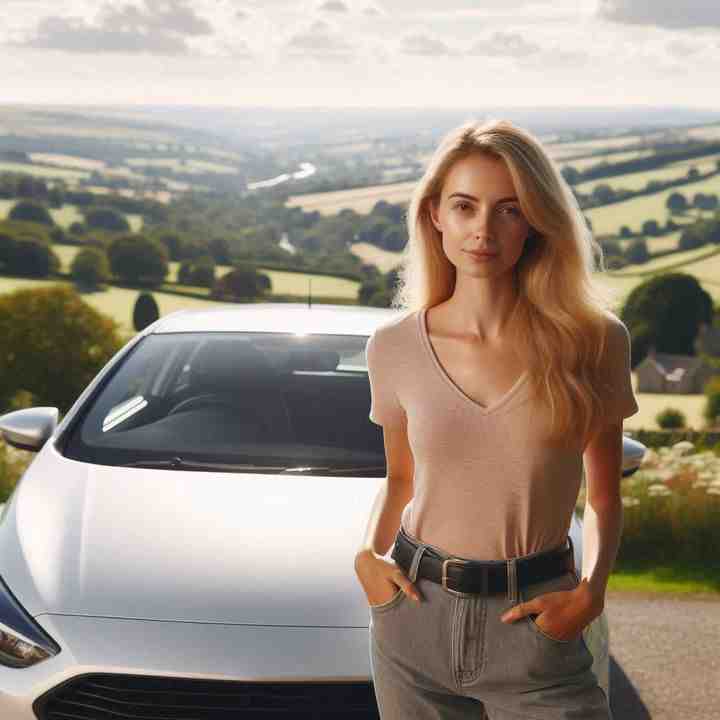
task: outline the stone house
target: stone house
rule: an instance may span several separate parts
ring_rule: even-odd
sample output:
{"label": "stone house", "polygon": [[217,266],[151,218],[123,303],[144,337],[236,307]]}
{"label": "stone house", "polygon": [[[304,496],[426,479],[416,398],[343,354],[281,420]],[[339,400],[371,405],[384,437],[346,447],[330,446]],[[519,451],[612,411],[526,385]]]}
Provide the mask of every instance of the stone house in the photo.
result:
{"label": "stone house", "polygon": [[706,353],[714,357],[720,357],[720,329],[703,323],[694,342],[694,347],[697,355],[687,355],[656,352],[654,346],[650,347],[648,354],[634,369],[637,392],[687,394],[703,393],[704,384],[714,375],[720,374],[720,370],[710,365],[699,353]]}

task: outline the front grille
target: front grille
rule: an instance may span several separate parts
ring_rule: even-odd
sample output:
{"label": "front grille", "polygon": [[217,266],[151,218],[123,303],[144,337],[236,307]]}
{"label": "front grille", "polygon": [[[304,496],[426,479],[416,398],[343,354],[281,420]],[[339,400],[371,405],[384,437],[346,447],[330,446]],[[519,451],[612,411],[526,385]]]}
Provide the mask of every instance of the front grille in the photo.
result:
{"label": "front grille", "polygon": [[50,689],[34,702],[33,709],[39,720],[228,720],[288,720],[325,720],[334,719],[379,720],[373,684],[368,682],[256,682],[100,673],[93,673],[74,677]]}

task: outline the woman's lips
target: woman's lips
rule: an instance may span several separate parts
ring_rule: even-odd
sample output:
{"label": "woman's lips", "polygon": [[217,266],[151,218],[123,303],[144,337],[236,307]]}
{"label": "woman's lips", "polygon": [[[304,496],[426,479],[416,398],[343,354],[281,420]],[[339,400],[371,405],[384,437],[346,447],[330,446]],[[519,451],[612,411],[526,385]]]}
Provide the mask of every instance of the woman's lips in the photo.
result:
{"label": "woman's lips", "polygon": [[479,259],[489,259],[497,256],[497,253],[481,252],[469,251],[465,251],[469,254]]}

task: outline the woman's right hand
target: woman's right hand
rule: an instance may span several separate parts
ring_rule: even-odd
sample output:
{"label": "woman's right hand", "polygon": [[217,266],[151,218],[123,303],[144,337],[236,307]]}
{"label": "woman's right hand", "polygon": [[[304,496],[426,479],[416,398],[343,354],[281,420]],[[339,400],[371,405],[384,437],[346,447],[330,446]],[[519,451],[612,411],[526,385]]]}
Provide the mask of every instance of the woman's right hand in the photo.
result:
{"label": "woman's right hand", "polygon": [[418,602],[420,601],[420,596],[415,586],[395,562],[389,562],[369,549],[356,555],[355,566],[356,575],[364,588],[369,605],[380,605],[388,601],[401,589],[410,597]]}

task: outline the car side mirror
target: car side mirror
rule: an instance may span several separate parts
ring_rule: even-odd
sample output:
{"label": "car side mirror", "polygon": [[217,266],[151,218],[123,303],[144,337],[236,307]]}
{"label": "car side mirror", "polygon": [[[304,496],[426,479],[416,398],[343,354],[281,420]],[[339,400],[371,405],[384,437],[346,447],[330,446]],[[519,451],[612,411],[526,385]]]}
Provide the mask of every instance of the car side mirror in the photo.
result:
{"label": "car side mirror", "polygon": [[6,442],[17,448],[35,452],[41,449],[47,439],[51,437],[58,423],[59,411],[57,407],[40,406],[11,411],[0,416],[0,433]]}

